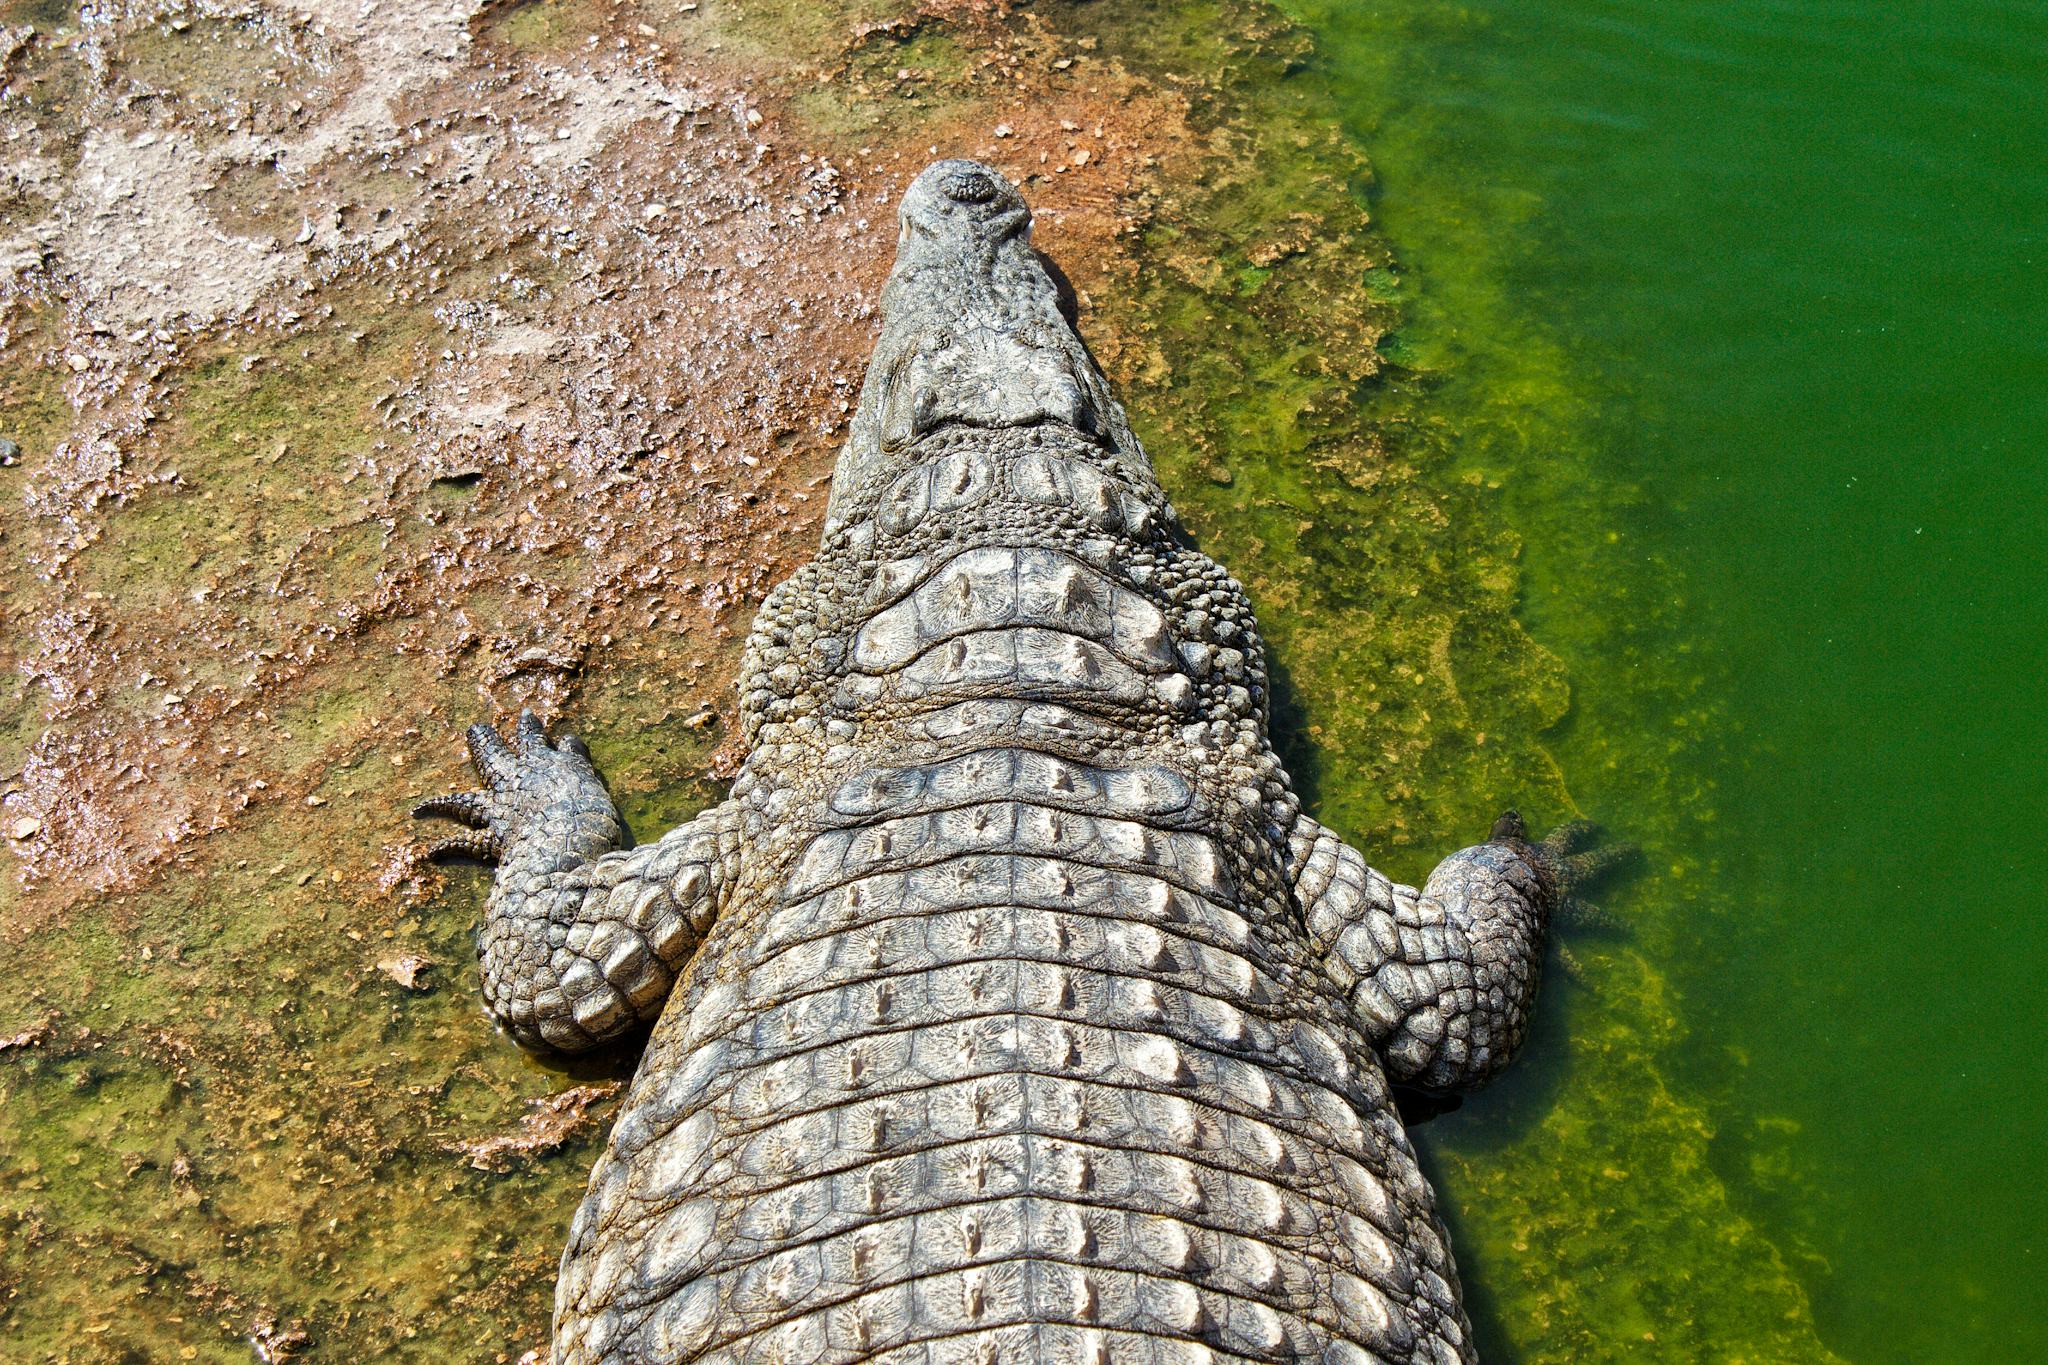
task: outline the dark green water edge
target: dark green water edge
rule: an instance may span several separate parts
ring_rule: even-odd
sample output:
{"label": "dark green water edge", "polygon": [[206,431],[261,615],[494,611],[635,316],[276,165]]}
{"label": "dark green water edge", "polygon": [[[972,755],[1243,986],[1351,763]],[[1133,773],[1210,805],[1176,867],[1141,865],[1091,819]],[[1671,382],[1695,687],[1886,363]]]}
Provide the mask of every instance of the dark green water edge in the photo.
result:
{"label": "dark green water edge", "polygon": [[[422,912],[394,917],[329,882],[278,874],[322,818],[302,810],[217,837],[202,870],[174,871],[131,905],[119,933],[87,914],[19,946],[0,990],[0,1019],[59,1019],[53,1041],[6,1057],[0,1111],[0,1267],[10,1351],[36,1360],[247,1359],[241,1335],[259,1305],[306,1324],[315,1358],[486,1359],[539,1337],[556,1257],[598,1140],[594,1135],[504,1175],[471,1171],[441,1148],[448,1137],[501,1130],[566,1078],[526,1060],[484,1028],[466,984],[478,887],[460,882]],[[1240,575],[1255,598],[1284,687],[1283,746],[1317,811],[1409,881],[1514,803],[1539,824],[1577,812],[1564,774],[1598,760],[1655,790],[1664,770],[1653,748],[1620,722],[1593,733],[1560,665],[1519,623],[1544,618],[1503,503],[1548,436],[1534,428],[1480,457],[1432,403],[1437,364],[1399,330],[1413,303],[1398,258],[1370,227],[1368,162],[1343,136],[1307,39],[1274,14],[1231,5],[1047,7],[1136,72],[1183,89],[1214,148],[1194,182],[1163,187],[1133,293],[1100,299],[1093,319],[1142,434],[1199,542]],[[1803,1295],[1778,1252],[1731,1203],[1709,1157],[1713,1128],[1697,1100],[1667,1082],[1666,1060],[1686,1041],[1662,964],[1686,939],[1680,927],[1646,914],[1631,937],[1582,943],[1588,985],[1554,983],[1524,1064],[1509,1081],[1422,1128],[1419,1139],[1449,1212],[1477,1328],[1493,1360],[1822,1360]],[[634,679],[599,674],[571,708],[644,834],[700,794],[705,745],[648,743]],[[1698,681],[1664,657],[1667,623],[1618,583],[1602,646],[1642,661],[1648,687],[1682,698]],[[1714,871],[1689,858],[1684,828],[1627,828],[1656,854],[1617,906],[1664,904]],[[454,985],[416,996],[362,976],[365,937],[451,964]],[[288,724],[329,740],[376,730],[376,673]],[[371,745],[323,787],[335,811],[369,788],[408,789],[413,779]],[[1567,366],[1531,365],[1531,409],[1568,421],[1575,398]],[[1711,820],[1708,798],[1643,804]],[[1586,487],[1586,517],[1616,505],[1614,488]]]}
{"label": "dark green water edge", "polygon": [[1591,0],[1302,0],[1347,127],[1371,150],[1379,176],[1374,203],[1417,287],[1401,329],[1411,362],[1439,376],[1431,411],[1459,431],[1458,467],[1503,482],[1502,512],[1525,538],[1522,621],[1567,664],[1575,704],[1549,744],[1577,797],[1645,841],[1654,855],[1690,849],[1703,875],[1641,883],[1626,903],[1665,938],[1655,946],[1687,1034],[1663,1073],[1712,1117],[1712,1169],[1800,1275],[1824,1340],[1854,1359],[2032,1360],[2048,1349],[2048,1280],[2040,1273],[2048,1151],[2037,1116],[2048,1086],[2040,1050],[1994,1041],[2043,1017],[2047,849],[2038,836],[2048,605],[2037,567],[2048,554],[2040,433],[2048,416],[2048,291],[2039,268],[2048,176],[2033,144],[2048,112],[2048,14],[1994,0],[1866,6],[1837,0],[1699,7]]}

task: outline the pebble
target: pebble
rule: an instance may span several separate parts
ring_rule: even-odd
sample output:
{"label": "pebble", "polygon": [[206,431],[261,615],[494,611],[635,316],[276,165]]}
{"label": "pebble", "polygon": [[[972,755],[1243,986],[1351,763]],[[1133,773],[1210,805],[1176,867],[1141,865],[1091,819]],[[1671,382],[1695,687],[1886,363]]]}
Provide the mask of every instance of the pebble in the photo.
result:
{"label": "pebble", "polygon": [[13,823],[9,831],[11,837],[16,840],[26,840],[32,838],[42,830],[42,822],[34,817],[22,817]]}
{"label": "pebble", "polygon": [[378,959],[376,968],[402,987],[409,990],[426,990],[422,980],[423,973],[434,965],[430,960],[415,954],[395,954]]}

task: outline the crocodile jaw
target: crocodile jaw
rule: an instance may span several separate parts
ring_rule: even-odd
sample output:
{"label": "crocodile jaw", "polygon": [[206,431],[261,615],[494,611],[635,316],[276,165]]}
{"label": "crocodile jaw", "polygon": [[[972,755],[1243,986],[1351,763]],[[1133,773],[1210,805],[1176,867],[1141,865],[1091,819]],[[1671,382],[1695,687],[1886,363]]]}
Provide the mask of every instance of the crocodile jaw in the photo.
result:
{"label": "crocodile jaw", "polygon": [[918,462],[924,437],[945,428],[1003,429],[1036,426],[1064,427],[1095,447],[1127,477],[1140,471],[1148,491],[1157,494],[1148,462],[1087,349],[1060,307],[1058,290],[1030,241],[1032,215],[1017,191],[1000,174],[977,162],[956,159],[937,162],[918,175],[902,197],[897,260],[881,298],[881,331],[835,475],[827,529],[865,517],[880,487]]}

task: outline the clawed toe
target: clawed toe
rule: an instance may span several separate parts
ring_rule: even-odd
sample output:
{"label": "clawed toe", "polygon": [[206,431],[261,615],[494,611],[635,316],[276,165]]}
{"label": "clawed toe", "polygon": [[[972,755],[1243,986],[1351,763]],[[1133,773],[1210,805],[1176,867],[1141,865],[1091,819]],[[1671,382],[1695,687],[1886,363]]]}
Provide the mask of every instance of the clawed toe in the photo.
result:
{"label": "clawed toe", "polygon": [[471,827],[470,831],[438,841],[426,851],[428,860],[437,860],[445,856],[469,857],[488,862],[496,859],[502,848],[502,841],[493,827],[494,813],[490,796],[483,793],[459,792],[436,797],[420,802],[412,811],[415,818],[445,817]]}
{"label": "clawed toe", "polygon": [[1598,988],[1593,982],[1587,969],[1566,944],[1554,941],[1559,963],[1565,974],[1575,985],[1596,993]]}
{"label": "clawed toe", "polygon": [[1566,855],[1560,860],[1561,878],[1566,888],[1584,887],[1599,881],[1615,870],[1634,861],[1640,854],[1639,846],[1633,843],[1617,843]]}
{"label": "clawed toe", "polygon": [[543,721],[530,709],[524,709],[516,721],[509,741],[488,723],[473,724],[466,733],[472,764],[495,796],[508,797],[522,786],[522,778],[527,785],[559,770],[561,759],[565,756],[589,763],[590,753],[586,745],[577,737],[565,733],[550,741]]}
{"label": "clawed toe", "polygon": [[1523,846],[1538,864],[1547,868],[1561,894],[1594,884],[1616,869],[1637,859],[1640,851],[1636,844],[1626,842],[1595,846],[1601,828],[1592,821],[1581,819],[1565,821],[1532,845],[1528,841],[1524,823],[1517,810],[1505,811],[1493,824],[1491,840]]}
{"label": "clawed toe", "polygon": [[[1577,893],[1590,889],[1620,869],[1640,860],[1640,846],[1627,842],[1599,844],[1600,827],[1592,821],[1576,819],[1563,822],[1538,841],[1528,842],[1520,816],[1511,809],[1494,822],[1493,840],[1510,844],[1533,862],[1547,884],[1556,921],[1563,927],[1616,931],[1626,929],[1623,919],[1577,897]],[[1568,971],[1577,976],[1576,966],[1568,966]]]}
{"label": "clawed toe", "polygon": [[549,748],[545,725],[531,709],[523,709],[515,726],[514,747],[520,756],[530,755],[537,750]]}
{"label": "clawed toe", "polygon": [[487,722],[470,726],[465,734],[471,760],[486,790],[450,793],[418,803],[415,817],[447,817],[472,830],[432,846],[428,856],[448,854],[494,860],[522,842],[538,820],[607,818],[617,825],[611,802],[582,742],[566,734],[551,742],[542,721],[530,709],[522,711],[508,738]]}
{"label": "clawed toe", "polygon": [[452,793],[423,800],[415,806],[412,813],[415,818],[426,818],[440,816],[453,819],[474,829],[488,829],[490,820],[489,800],[481,793]]}
{"label": "clawed toe", "polygon": [[1568,897],[1558,904],[1555,914],[1560,924],[1575,929],[1589,929],[1619,932],[1626,930],[1626,923],[1618,916],[1590,902]]}
{"label": "clawed toe", "polygon": [[1567,821],[1554,829],[1542,840],[1543,847],[1555,857],[1561,858],[1588,848],[1599,833],[1599,826],[1590,820],[1579,819]]}
{"label": "clawed toe", "polygon": [[415,818],[444,817],[470,827],[471,831],[438,841],[425,851],[430,861],[452,856],[494,861],[502,854],[505,840],[501,828],[508,814],[502,796],[515,789],[519,777],[520,755],[526,744],[526,722],[533,719],[529,711],[523,714],[518,735],[522,750],[515,751],[489,723],[470,725],[465,735],[472,764],[489,790],[451,793],[423,800],[413,810]]}
{"label": "clawed toe", "polygon": [[500,843],[496,836],[488,831],[480,831],[454,836],[440,841],[427,848],[426,856],[430,861],[452,856],[467,857],[488,862],[496,859],[500,851]]}
{"label": "clawed toe", "polygon": [[[1535,862],[1546,868],[1560,897],[1594,885],[1618,869],[1636,860],[1641,852],[1637,844],[1626,842],[1596,845],[1601,828],[1591,820],[1575,819],[1562,823],[1528,849]],[[1495,839],[1502,839],[1504,827],[1509,838],[1522,838],[1520,817],[1510,810],[1495,823]]]}
{"label": "clawed toe", "polygon": [[506,789],[517,781],[518,759],[514,751],[491,724],[480,722],[467,728],[466,738],[473,767],[494,792]]}

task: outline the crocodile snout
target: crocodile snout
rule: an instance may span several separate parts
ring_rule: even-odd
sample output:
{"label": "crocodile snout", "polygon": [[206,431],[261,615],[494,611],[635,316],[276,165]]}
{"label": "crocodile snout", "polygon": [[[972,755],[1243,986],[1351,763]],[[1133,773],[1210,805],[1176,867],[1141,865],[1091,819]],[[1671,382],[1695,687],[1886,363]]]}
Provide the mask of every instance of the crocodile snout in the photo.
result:
{"label": "crocodile snout", "polygon": [[945,424],[995,428],[1054,422],[1093,438],[1101,433],[1100,415],[1081,369],[1086,363],[1082,349],[1058,311],[1055,291],[1028,239],[1032,216],[1018,192],[996,171],[972,160],[952,159],[930,165],[906,189],[900,209],[903,228],[897,267],[884,298],[884,342],[878,350],[882,378],[876,393],[882,447],[896,452]]}
{"label": "crocodile snout", "polygon": [[940,179],[939,189],[948,197],[961,204],[978,204],[990,202],[1001,193],[1002,187],[987,169],[975,163],[946,163],[948,167]]}
{"label": "crocodile snout", "polygon": [[899,211],[905,243],[922,236],[942,251],[958,251],[972,257],[978,245],[1027,236],[1032,217],[1023,199],[999,173],[977,162],[955,159],[935,163],[922,172],[905,191]]}
{"label": "crocodile snout", "polygon": [[1031,241],[1033,216],[1018,190],[998,171],[969,159],[948,159],[928,166],[901,195],[898,257],[881,299],[880,334],[837,473],[830,517],[842,515],[850,498],[875,492],[919,461],[928,437],[951,429],[1001,433],[1037,427],[1055,439],[1073,439],[1139,471],[1135,477],[1149,483],[1149,469],[1098,369],[1061,306],[1059,290]]}

